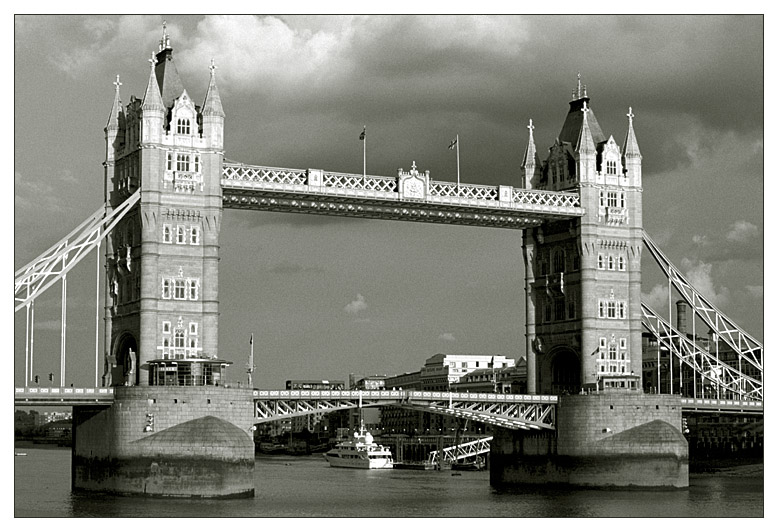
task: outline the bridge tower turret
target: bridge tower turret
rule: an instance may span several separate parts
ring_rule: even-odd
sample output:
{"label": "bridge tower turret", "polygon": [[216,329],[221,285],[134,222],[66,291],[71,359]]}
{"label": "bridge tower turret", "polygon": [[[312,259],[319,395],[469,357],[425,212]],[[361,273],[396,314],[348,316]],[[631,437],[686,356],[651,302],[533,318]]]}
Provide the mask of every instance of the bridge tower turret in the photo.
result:
{"label": "bridge tower turret", "polygon": [[[633,128],[631,108],[623,153],[612,137],[606,138],[589,104],[590,100],[578,74],[578,83],[564,125],[541,166],[537,182],[531,188],[578,191],[586,215],[578,220],[548,223],[540,227],[524,231],[523,248],[526,270],[528,390],[535,393],[577,393],[582,388],[599,389],[607,380],[618,379],[639,391],[642,362],[640,290],[641,283],[640,256],[642,245],[642,205],[641,158]],[[530,145],[535,143],[530,133]]]}

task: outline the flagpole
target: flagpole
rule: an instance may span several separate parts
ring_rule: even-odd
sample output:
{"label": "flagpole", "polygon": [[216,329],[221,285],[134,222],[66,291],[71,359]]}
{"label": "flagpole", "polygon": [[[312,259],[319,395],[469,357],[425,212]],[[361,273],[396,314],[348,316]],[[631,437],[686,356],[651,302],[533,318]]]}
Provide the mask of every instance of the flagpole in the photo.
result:
{"label": "flagpole", "polygon": [[460,180],[460,168],[459,147],[459,142],[458,133],[456,136],[457,158],[457,195],[459,194]]}
{"label": "flagpole", "polygon": [[366,177],[366,125],[363,128],[363,179],[367,178]]}

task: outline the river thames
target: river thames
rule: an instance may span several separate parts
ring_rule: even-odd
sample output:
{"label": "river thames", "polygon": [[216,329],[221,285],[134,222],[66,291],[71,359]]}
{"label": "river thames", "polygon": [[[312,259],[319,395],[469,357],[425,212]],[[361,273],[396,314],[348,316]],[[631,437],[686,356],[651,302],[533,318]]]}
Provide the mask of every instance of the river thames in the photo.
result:
{"label": "river thames", "polygon": [[14,472],[14,517],[514,517],[762,517],[764,513],[764,484],[762,475],[691,474],[689,489],[670,491],[615,490],[537,489],[499,491],[489,486],[489,471],[465,472],[453,476],[451,471],[376,470],[331,469],[320,455],[300,457],[258,455],[255,468],[256,493],[254,499],[220,500],[145,499],[70,492],[70,448],[31,448],[19,449],[28,455],[15,457]]}

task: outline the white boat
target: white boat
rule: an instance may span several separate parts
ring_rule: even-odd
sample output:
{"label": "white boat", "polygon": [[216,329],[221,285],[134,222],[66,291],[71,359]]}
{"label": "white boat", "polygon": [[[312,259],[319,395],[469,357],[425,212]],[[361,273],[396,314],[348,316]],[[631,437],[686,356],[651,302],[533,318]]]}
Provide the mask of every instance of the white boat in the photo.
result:
{"label": "white boat", "polygon": [[371,469],[393,469],[393,460],[389,448],[374,442],[372,435],[361,426],[359,432],[355,432],[351,440],[340,443],[334,448],[324,454],[325,458],[332,467]]}

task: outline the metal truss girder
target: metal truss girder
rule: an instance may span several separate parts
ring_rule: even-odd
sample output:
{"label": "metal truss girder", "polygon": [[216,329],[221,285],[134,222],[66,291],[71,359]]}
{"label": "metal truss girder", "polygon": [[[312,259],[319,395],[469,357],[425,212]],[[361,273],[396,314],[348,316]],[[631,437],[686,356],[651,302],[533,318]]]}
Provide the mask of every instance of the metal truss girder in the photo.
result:
{"label": "metal truss girder", "polygon": [[493,435],[488,437],[463,443],[457,445],[444,448],[439,451],[432,451],[429,455],[429,462],[436,462],[438,458],[438,454],[442,453],[444,460],[451,462],[478,455],[490,452],[490,443],[493,439]]}
{"label": "metal truss girder", "polygon": [[643,240],[647,248],[672,284],[684,299],[712,330],[749,363],[762,372],[763,356],[763,344],[744,331],[733,321],[711,303],[690,284],[662,252],[644,230]]}
{"label": "metal truss girder", "polygon": [[65,237],[31,262],[15,272],[15,312],[28,305],[39,295],[64,276],[90,252],[104,238],[140,199],[140,189],[110,213],[106,213],[106,206],[102,207],[78,226]]}
{"label": "metal truss girder", "polygon": [[[360,404],[358,400],[345,399],[327,400],[276,399],[255,400],[255,420],[258,424],[287,418],[316,413],[323,413],[346,409],[359,408]],[[361,401],[361,407],[372,407],[395,404],[395,401],[381,400],[371,400],[366,398]]]}
{"label": "metal truss girder", "polygon": [[693,371],[721,387],[738,395],[761,401],[763,392],[763,382],[747,375],[715,358],[712,354],[699,346],[685,335],[676,330],[663,318],[655,312],[646,304],[642,302],[643,326],[656,337],[661,346],[667,349],[684,364],[688,365]]}

